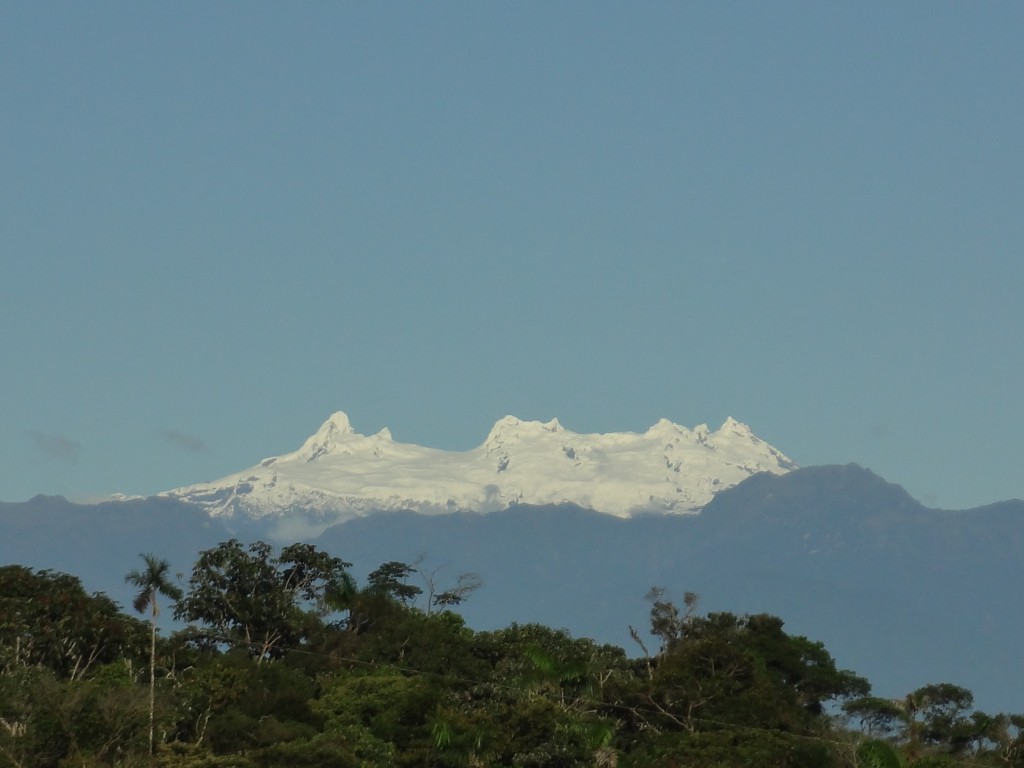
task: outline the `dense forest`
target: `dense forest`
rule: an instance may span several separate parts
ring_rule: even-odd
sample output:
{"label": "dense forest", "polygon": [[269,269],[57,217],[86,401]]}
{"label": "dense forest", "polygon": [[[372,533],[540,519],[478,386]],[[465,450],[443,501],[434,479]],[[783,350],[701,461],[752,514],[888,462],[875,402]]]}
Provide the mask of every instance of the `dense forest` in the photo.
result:
{"label": "dense forest", "polygon": [[[190,574],[175,580],[166,561],[147,554],[125,566],[126,579],[138,592],[131,611],[123,609],[103,593],[88,593],[75,575],[11,565],[0,567],[0,768],[42,768],[50,766],[176,766],[200,768],[407,766],[691,766],[695,767],[1024,766],[1024,716],[976,711],[970,691],[951,683],[928,684],[896,700],[873,697],[869,681],[838,666],[823,644],[788,634],[778,616],[701,612],[698,595],[650,589],[650,626],[630,629],[636,645],[628,651],[532,623],[483,633],[467,627],[457,611],[480,583],[473,573],[445,579],[448,570],[386,561],[358,585],[345,562],[305,543],[276,549],[232,540],[200,553]],[[159,630],[162,611],[185,627],[164,638]]]}

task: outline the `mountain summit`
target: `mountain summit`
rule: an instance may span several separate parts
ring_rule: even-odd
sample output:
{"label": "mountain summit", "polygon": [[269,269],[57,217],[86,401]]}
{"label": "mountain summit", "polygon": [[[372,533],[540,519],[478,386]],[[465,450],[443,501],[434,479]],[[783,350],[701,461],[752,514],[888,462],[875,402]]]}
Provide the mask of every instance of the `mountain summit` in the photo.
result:
{"label": "mountain summit", "polygon": [[336,412],[293,453],[266,459],[255,466],[217,481],[179,488],[162,494],[202,506],[212,515],[253,519],[290,517],[303,512],[311,525],[318,528],[378,510],[409,510],[428,515],[459,511],[490,512],[517,504],[541,505],[567,503],[626,518],[639,513],[691,513],[701,508],[718,492],[762,471],[781,475],[796,465],[778,450],[756,437],[747,426],[730,418],[715,432],[703,424],[691,430],[663,419],[643,433],[580,434],[567,430],[556,418],[544,423],[507,416],[496,422],[482,445],[465,452],[445,451],[394,441],[388,428],[368,437],[354,431],[345,412]]}

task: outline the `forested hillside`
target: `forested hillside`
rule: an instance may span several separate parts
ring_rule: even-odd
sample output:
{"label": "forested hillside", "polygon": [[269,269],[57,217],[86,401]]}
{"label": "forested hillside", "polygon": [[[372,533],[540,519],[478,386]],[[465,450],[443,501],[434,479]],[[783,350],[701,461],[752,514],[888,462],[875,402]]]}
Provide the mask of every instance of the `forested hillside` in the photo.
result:
{"label": "forested hillside", "polygon": [[[970,692],[948,680],[926,685],[897,699],[873,698],[869,681],[837,665],[824,644],[786,632],[782,618],[766,614],[704,613],[698,594],[651,588],[649,626],[633,628],[634,649],[605,645],[539,624],[513,625],[494,631],[471,631],[457,612],[480,585],[476,574],[432,571],[395,561],[384,562],[358,584],[347,563],[308,543],[282,547],[231,540],[201,552],[180,587],[159,555],[126,555],[124,574],[136,593],[133,610],[125,610],[101,593],[88,594],[74,575],[16,565],[0,566],[0,766],[14,768],[58,766],[160,766],[260,768],[275,766],[787,766],[1024,766],[1024,716],[977,711]],[[188,627],[164,638],[158,631],[160,612],[172,614]]]}
{"label": "forested hillside", "polygon": [[[1024,628],[1021,613],[1006,609],[1024,587],[1024,501],[1012,501],[973,510],[950,511],[925,508],[901,488],[856,465],[803,468],[780,476],[760,474],[720,494],[700,514],[643,516],[626,520],[571,506],[515,507],[486,514],[455,513],[431,516],[402,512],[378,512],[332,527],[319,536],[272,540],[279,546],[300,540],[353,562],[348,572],[363,582],[383,561],[398,560],[445,577],[461,570],[477,572],[484,583],[472,599],[458,609],[473,630],[498,630],[512,623],[539,623],[640,653],[629,634],[630,624],[648,639],[645,594],[653,584],[699,592],[703,612],[770,613],[785,618],[788,631],[822,640],[839,663],[872,679],[879,694],[892,699],[934,680],[957,680],[975,693],[977,704],[989,712],[1017,709],[1024,662],[1018,647]],[[160,497],[82,506],[55,497],[37,497],[25,503],[0,503],[0,563],[17,563],[37,569],[71,570],[89,591],[100,590],[126,606],[133,600],[125,559],[156,549],[175,575],[189,573],[197,553],[228,539],[271,541],[269,529],[258,522],[210,516],[197,507]],[[158,621],[165,634],[176,628],[168,611]]]}

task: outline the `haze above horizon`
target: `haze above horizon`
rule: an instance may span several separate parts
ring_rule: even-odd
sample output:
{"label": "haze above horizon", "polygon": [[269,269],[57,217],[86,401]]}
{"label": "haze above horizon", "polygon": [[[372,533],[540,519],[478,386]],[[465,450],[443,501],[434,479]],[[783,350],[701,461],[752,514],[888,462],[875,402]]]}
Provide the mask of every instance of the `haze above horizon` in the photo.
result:
{"label": "haze above horizon", "polygon": [[363,435],[389,427],[397,441],[469,451],[503,415],[560,423],[579,433],[642,431],[662,418],[690,427],[736,418],[801,465],[858,462],[936,508],[964,508],[1024,495],[1020,468],[1024,369],[1024,154],[1021,150],[1024,5],[935,2],[833,4],[615,3],[159,4],[0,4],[0,123],[5,149],[0,176],[0,333],[5,365],[0,384],[0,501],[20,501],[42,492],[82,500],[119,492],[144,495],[227,476],[268,456],[295,451],[333,411],[345,410]]}

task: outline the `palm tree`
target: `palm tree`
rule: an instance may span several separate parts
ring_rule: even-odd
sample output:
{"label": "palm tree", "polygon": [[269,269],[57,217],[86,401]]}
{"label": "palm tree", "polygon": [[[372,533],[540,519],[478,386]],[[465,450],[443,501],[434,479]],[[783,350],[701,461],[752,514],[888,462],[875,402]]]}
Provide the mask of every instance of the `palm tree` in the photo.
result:
{"label": "palm tree", "polygon": [[168,579],[169,563],[150,554],[141,554],[145,567],[140,570],[134,570],[125,576],[125,581],[140,589],[132,601],[133,608],[140,614],[145,614],[149,609],[151,628],[150,679],[150,690],[149,713],[150,717],[149,744],[150,756],[154,753],[155,672],[155,649],[157,628],[156,624],[159,614],[158,595],[162,595],[172,600],[179,600],[182,596],[182,591]]}

